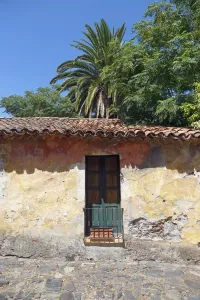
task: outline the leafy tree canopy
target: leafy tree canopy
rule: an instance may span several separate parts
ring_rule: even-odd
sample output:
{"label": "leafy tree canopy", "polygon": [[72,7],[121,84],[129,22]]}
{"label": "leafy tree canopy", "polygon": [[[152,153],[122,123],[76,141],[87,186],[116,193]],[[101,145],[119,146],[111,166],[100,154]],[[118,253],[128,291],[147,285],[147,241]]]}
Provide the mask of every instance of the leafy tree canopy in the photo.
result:
{"label": "leafy tree canopy", "polygon": [[[144,19],[138,23],[134,25],[133,30],[134,38],[121,51],[116,54],[116,60],[112,65],[108,67],[104,73],[104,78],[109,81],[113,88],[119,87],[122,104],[118,109],[121,115],[128,123],[174,125],[191,125],[193,119],[190,114],[192,114],[196,103],[196,96],[195,87],[200,80],[200,6],[197,5],[197,1],[177,1],[171,3],[163,1],[159,3],[154,3],[149,6]],[[193,109],[187,114],[184,113],[184,106],[192,105]],[[184,6],[182,2],[186,2]]]}
{"label": "leafy tree canopy", "polygon": [[57,91],[55,87],[51,88],[47,87],[45,88],[37,88],[36,92],[30,91],[26,91],[24,96],[12,95],[8,97],[4,97],[1,99],[0,106],[5,108],[5,112],[11,114],[16,117],[55,117],[53,116],[62,117],[72,117],[76,116],[74,106],[68,99],[61,97],[59,92]]}

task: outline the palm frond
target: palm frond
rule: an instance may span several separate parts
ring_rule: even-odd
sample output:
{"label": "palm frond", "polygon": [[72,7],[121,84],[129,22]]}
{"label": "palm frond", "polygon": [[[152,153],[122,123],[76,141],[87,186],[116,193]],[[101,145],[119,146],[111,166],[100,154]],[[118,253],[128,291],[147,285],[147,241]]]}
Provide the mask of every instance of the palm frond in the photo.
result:
{"label": "palm frond", "polygon": [[76,44],[72,44],[72,46],[81,51],[82,51],[88,55],[92,57],[96,57],[97,55],[95,49],[94,49],[88,45],[85,44],[81,42],[75,41],[73,42]]}
{"label": "palm frond", "polygon": [[86,99],[89,86],[90,86],[90,82],[89,78],[83,78],[78,81],[76,90],[75,94],[76,98],[76,110],[78,110],[80,106],[80,105],[83,101],[83,99]]}
{"label": "palm frond", "polygon": [[72,67],[74,62],[74,60],[69,60],[67,61],[66,61],[61,64],[57,67],[57,71],[58,73],[62,71],[64,67],[65,68],[68,69]]}
{"label": "palm frond", "polygon": [[97,50],[99,45],[99,41],[96,33],[90,26],[86,24],[85,26],[87,30],[87,32],[83,32],[83,33],[89,40],[95,49]]}
{"label": "palm frond", "polygon": [[115,38],[117,38],[121,43],[123,39],[126,31],[125,23],[121,26],[122,27],[118,29],[115,34]]}
{"label": "palm frond", "polygon": [[92,105],[93,99],[94,101],[95,94],[96,94],[98,90],[98,86],[91,85],[88,90],[88,94],[86,99],[85,102],[85,111],[87,114],[89,110],[91,105]]}

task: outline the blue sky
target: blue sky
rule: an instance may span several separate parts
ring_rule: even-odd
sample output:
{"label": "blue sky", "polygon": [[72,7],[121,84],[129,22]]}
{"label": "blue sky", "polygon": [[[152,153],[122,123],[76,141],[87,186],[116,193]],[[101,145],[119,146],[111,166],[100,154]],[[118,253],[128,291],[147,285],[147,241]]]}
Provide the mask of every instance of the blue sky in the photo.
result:
{"label": "blue sky", "polygon": [[[0,50],[0,98],[14,94],[23,95],[25,90],[34,90],[39,87],[48,85],[51,78],[55,76],[57,66],[64,61],[75,57],[77,54],[76,50],[69,46],[74,40],[80,39],[86,23],[90,25],[103,18],[108,22],[110,26],[118,27],[125,22],[127,27],[126,39],[131,38],[131,28],[133,24],[141,19],[147,7],[153,0],[72,0],[0,0],[0,39],[1,43]],[[6,116],[0,108],[0,116]]]}

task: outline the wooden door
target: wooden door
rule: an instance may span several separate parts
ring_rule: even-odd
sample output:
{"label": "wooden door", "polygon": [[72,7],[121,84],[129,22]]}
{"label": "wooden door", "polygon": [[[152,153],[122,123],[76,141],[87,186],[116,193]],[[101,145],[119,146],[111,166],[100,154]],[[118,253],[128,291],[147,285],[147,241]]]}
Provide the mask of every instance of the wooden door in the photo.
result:
{"label": "wooden door", "polygon": [[105,229],[110,229],[110,232],[114,235],[121,233],[122,229],[122,220],[120,202],[120,175],[119,156],[115,155],[109,156],[87,156],[86,159],[86,213],[87,211],[86,220],[86,235],[89,235],[91,228],[95,229],[100,229],[106,232]]}

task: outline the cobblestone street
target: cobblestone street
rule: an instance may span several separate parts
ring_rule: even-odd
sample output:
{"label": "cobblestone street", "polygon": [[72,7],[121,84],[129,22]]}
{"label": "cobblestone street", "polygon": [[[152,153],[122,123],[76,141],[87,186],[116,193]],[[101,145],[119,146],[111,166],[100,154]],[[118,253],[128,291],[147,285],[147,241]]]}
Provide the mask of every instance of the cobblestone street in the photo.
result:
{"label": "cobblestone street", "polygon": [[0,269],[1,273],[0,282],[0,300],[13,299],[24,299],[28,300],[33,299],[56,299],[67,300],[114,299],[129,300],[136,299],[145,300],[149,299],[153,300],[166,299],[181,299],[196,300],[200,299],[200,266],[183,266],[164,263],[152,262],[138,262],[124,261],[114,262],[74,261],[68,262],[61,259],[41,260],[37,259],[19,259],[12,257],[0,259]]}

